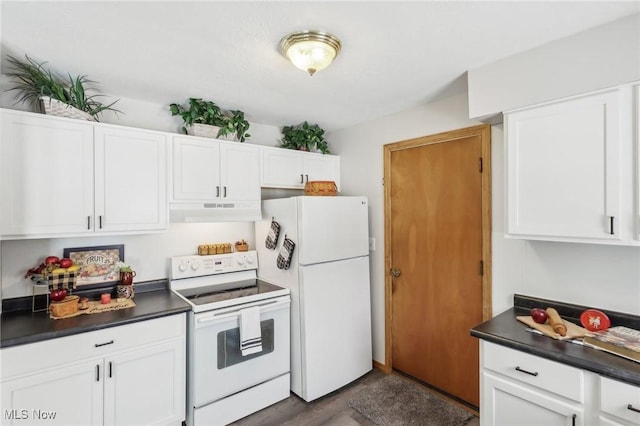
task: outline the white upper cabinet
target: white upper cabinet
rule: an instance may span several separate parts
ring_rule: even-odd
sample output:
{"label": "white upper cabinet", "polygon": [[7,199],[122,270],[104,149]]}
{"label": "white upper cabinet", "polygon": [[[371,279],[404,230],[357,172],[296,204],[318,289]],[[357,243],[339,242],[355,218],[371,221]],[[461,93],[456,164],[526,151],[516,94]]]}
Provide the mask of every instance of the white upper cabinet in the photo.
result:
{"label": "white upper cabinet", "polygon": [[95,226],[98,232],[145,230],[161,230],[167,227],[166,167],[167,161],[167,139],[163,133],[110,126],[95,127],[95,165],[96,169],[95,182],[96,217],[98,222]]}
{"label": "white upper cabinet", "polygon": [[507,235],[532,239],[605,243],[612,244],[638,244],[633,201],[634,176],[632,116],[632,88],[627,86],[505,113],[506,162],[507,176]]}
{"label": "white upper cabinet", "polygon": [[254,145],[198,138],[187,136],[175,136],[173,143],[173,201],[197,202],[260,201],[259,163],[260,148]]}
{"label": "white upper cabinet", "polygon": [[313,153],[280,148],[262,147],[262,178],[261,183],[262,187],[299,189],[304,188],[306,181],[334,181],[339,189],[340,183],[340,160],[338,156]]}
{"label": "white upper cabinet", "polygon": [[1,173],[0,183],[2,192],[1,231],[3,237],[27,235],[47,235],[65,233],[89,233],[93,231],[90,222],[94,215],[93,182],[94,171],[93,128],[91,124],[75,120],[56,120],[40,115],[9,112],[5,110],[2,114],[2,138],[0,147]]}
{"label": "white upper cabinet", "polygon": [[166,136],[158,132],[122,128],[77,120],[6,110],[2,110],[1,173],[2,214],[0,227],[3,239],[11,239],[82,235],[94,233],[133,233],[167,229],[166,180]]}

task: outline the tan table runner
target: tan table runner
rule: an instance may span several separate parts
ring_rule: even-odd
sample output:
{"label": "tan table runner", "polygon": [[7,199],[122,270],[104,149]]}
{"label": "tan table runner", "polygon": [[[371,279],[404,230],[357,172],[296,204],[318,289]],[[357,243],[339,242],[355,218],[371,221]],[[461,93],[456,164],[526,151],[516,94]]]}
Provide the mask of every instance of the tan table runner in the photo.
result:
{"label": "tan table runner", "polygon": [[51,319],[60,319],[73,317],[85,314],[93,314],[117,310],[130,308],[136,306],[133,299],[121,298],[113,298],[109,304],[103,304],[99,301],[89,301],[88,303],[89,307],[87,309],[79,310],[76,312],[71,314],[58,317],[55,317],[50,314]]}

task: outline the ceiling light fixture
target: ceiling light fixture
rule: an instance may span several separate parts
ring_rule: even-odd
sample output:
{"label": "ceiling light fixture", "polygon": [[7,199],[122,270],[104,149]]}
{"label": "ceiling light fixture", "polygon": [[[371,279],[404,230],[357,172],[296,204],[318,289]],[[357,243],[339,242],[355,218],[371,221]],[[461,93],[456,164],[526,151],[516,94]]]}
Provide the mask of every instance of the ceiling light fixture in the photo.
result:
{"label": "ceiling light fixture", "polygon": [[302,70],[308,72],[311,76],[316,72],[325,68],[333,61],[340,51],[341,47],[341,43],[339,39],[332,34],[316,31],[302,31],[289,34],[282,38],[280,42],[280,47],[281,53],[291,61],[293,65]]}

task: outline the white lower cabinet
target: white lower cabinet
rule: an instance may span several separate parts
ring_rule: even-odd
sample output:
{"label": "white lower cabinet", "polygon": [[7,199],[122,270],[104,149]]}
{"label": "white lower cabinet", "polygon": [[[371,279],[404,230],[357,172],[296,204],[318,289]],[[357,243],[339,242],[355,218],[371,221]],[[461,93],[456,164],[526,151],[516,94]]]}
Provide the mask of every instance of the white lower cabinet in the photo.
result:
{"label": "white lower cabinet", "polygon": [[599,425],[640,425],[640,387],[603,377],[600,377],[600,402]]}
{"label": "white lower cabinet", "polygon": [[574,426],[591,424],[585,420],[584,405],[584,371],[502,346],[483,341],[481,347],[482,366],[481,383],[481,424],[513,426],[518,425],[553,425]]}
{"label": "white lower cabinet", "polygon": [[480,422],[482,426],[553,425],[571,426],[612,425],[624,426],[640,425],[640,388],[631,384],[620,382],[594,373],[485,341],[481,341],[481,377]]}
{"label": "white lower cabinet", "polygon": [[45,371],[37,371],[30,375],[16,379],[2,382],[2,425],[40,424],[61,425],[101,425],[103,420],[102,410],[103,400],[103,382],[96,379],[100,361],[89,361],[61,366]]}
{"label": "white lower cabinet", "polygon": [[482,374],[484,399],[481,410],[481,425],[499,425],[510,426],[521,425],[538,426],[542,425],[551,426],[572,426],[585,424],[583,408],[578,404],[562,402],[560,398],[553,397],[530,386],[522,384],[512,380],[494,375],[488,372]]}
{"label": "white lower cabinet", "polygon": [[1,355],[2,424],[11,425],[32,424],[69,425],[180,425],[185,418],[185,377],[186,321],[184,313],[162,318],[36,343],[3,349]]}

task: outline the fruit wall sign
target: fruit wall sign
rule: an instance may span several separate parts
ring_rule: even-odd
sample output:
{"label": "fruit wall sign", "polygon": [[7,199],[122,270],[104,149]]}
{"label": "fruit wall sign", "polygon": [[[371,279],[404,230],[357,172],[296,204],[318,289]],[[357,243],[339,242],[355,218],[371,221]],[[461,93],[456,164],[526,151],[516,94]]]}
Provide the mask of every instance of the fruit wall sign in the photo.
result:
{"label": "fruit wall sign", "polygon": [[124,245],[115,245],[111,246],[103,246],[72,248],[64,248],[64,257],[72,260],[76,264],[80,266],[80,274],[77,280],[77,286],[95,284],[104,284],[117,282],[119,278],[118,262],[124,261]]}

